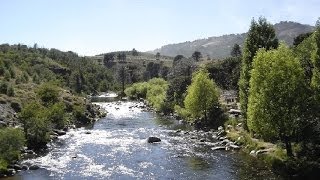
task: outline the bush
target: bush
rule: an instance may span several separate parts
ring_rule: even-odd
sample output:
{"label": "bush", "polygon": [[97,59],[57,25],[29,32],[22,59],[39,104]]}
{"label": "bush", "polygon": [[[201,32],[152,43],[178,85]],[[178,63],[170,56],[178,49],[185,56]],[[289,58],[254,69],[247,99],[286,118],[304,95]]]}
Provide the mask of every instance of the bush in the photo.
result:
{"label": "bush", "polygon": [[37,89],[37,94],[44,104],[47,106],[51,105],[57,102],[58,102],[59,92],[59,87],[53,83],[46,83],[42,85]]}
{"label": "bush", "polygon": [[[18,160],[19,158],[20,153],[20,149],[24,146],[25,140],[22,130],[13,128],[3,128],[5,129],[0,129],[0,166],[4,164],[5,164],[14,160]],[[1,159],[5,160],[3,161],[5,162],[1,162]]]}
{"label": "bush", "polygon": [[5,94],[7,94],[8,84],[7,82],[1,82],[0,85],[0,93]]}
{"label": "bush", "polygon": [[65,110],[66,108],[64,104],[65,103],[60,102],[55,104],[48,110],[48,120],[49,120],[54,124],[55,128],[61,129],[64,128],[67,122]]}
{"label": "bush", "polygon": [[24,107],[19,115],[19,118],[24,128],[24,132],[27,140],[27,144],[29,148],[38,149],[40,149],[46,146],[46,145],[49,140],[49,133],[48,135],[50,125],[50,121],[48,121],[47,114],[48,114],[47,109],[37,102],[31,102],[31,103]]}
{"label": "bush", "polygon": [[168,88],[168,84],[164,79],[160,78],[154,78],[149,81],[148,82],[148,86],[147,91],[146,98],[148,101],[156,110],[161,111],[165,108],[164,103],[165,98],[166,100],[166,92]]}
{"label": "bush", "polygon": [[15,93],[14,89],[12,85],[9,85],[7,89],[7,90],[6,94],[11,97],[12,97],[16,94]]}
{"label": "bush", "polygon": [[147,82],[143,82],[141,83],[136,83],[134,84],[130,87],[125,89],[125,93],[129,98],[133,99],[146,98],[147,91],[148,85],[148,83]]}

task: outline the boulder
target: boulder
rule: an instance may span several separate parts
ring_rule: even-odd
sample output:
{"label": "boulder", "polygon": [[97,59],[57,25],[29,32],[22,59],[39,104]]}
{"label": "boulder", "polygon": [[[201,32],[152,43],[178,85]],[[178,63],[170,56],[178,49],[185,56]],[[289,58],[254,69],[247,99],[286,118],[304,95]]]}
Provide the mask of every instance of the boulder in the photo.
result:
{"label": "boulder", "polygon": [[149,137],[147,140],[148,143],[161,142],[161,139],[157,137]]}
{"label": "boulder", "polygon": [[22,165],[21,169],[24,170],[28,170],[28,166],[26,165]]}
{"label": "boulder", "polygon": [[16,170],[14,169],[9,168],[8,170],[7,168],[7,175],[12,176],[15,174],[16,174]]}
{"label": "boulder", "polygon": [[40,168],[38,165],[34,165],[34,164],[30,166],[29,169],[30,170],[36,170]]}
{"label": "boulder", "polygon": [[16,164],[12,167],[16,170],[22,170],[22,167],[20,165]]}
{"label": "boulder", "polygon": [[86,131],[85,134],[91,134],[91,132],[90,131]]}

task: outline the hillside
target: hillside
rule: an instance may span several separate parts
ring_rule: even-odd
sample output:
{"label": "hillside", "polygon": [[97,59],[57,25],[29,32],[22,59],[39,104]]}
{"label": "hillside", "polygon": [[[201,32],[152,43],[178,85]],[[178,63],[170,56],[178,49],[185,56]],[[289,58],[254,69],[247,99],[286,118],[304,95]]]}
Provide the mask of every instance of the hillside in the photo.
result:
{"label": "hillside", "polygon": [[[183,55],[187,57],[190,57],[194,51],[199,51],[205,56],[209,55],[212,58],[221,58],[229,56],[231,49],[235,43],[242,45],[246,37],[246,33],[240,34],[233,34],[225,35],[217,37],[210,37],[205,39],[201,39],[190,42],[190,41],[175,44],[171,44],[163,46],[160,48],[149,52],[155,54],[159,51],[161,55],[171,56],[175,56],[179,54]],[[300,34],[312,31],[314,28],[313,26],[301,24],[300,23],[283,21],[274,25],[277,36],[280,40],[284,41],[291,46],[294,38]]]}

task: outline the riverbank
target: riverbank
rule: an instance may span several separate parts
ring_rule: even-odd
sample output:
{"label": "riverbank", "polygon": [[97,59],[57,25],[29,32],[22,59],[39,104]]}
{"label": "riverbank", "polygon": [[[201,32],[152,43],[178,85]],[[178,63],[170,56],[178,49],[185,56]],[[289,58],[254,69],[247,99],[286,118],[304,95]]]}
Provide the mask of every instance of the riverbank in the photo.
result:
{"label": "riverbank", "polygon": [[[295,157],[290,158],[286,155],[286,151],[282,144],[277,144],[266,142],[261,139],[257,139],[252,137],[249,133],[242,128],[242,123],[234,119],[229,119],[225,124],[226,133],[226,137],[230,140],[236,143],[241,146],[241,151],[242,151],[266,163],[266,165],[272,169],[272,170],[286,179],[302,179],[300,178],[309,179],[316,179],[320,177],[320,165],[315,161],[309,161],[303,158],[299,158]],[[299,146],[294,144],[294,151],[299,151]]]}
{"label": "riverbank", "polygon": [[[45,143],[40,148],[24,147],[24,146],[28,145],[27,138],[19,140],[19,143],[16,139],[19,137],[9,135],[6,130],[10,129],[14,130],[15,129],[22,133],[24,129],[24,124],[19,118],[21,110],[21,105],[19,111],[10,110],[11,106],[10,106],[12,100],[8,98],[5,102],[3,99],[0,107],[7,107],[5,108],[0,108],[0,112],[7,111],[4,113],[11,113],[15,116],[8,118],[6,118],[1,121],[1,132],[5,133],[5,137],[1,137],[0,143],[1,143],[4,149],[1,149],[0,164],[0,177],[14,176],[18,172],[22,170],[34,170],[39,167],[35,164],[21,164],[22,160],[36,157],[48,148],[48,143],[55,141],[60,136],[66,135],[69,130],[88,125],[93,123],[99,119],[106,116],[106,113],[100,106],[93,104],[87,99],[83,97],[77,96],[67,91],[61,90],[59,101],[63,103],[64,107],[62,113],[66,113],[68,115],[64,115],[65,121],[64,126],[52,126],[52,124],[48,125],[48,126],[44,135],[46,139]],[[50,112],[59,112],[55,114],[58,114],[62,111],[53,111],[54,107],[49,107]],[[36,111],[43,111],[43,109],[33,109]],[[59,118],[60,116],[55,115],[54,118]],[[5,140],[9,138],[12,143]],[[20,142],[21,146],[17,147],[17,146]],[[15,147],[13,148],[5,148],[7,147]]]}

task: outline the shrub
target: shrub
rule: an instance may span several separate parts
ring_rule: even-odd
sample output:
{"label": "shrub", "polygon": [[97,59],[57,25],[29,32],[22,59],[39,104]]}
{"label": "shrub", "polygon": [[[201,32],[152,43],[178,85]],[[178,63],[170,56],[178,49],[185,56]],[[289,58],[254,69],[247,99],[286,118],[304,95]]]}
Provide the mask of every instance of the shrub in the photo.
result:
{"label": "shrub", "polygon": [[54,124],[55,128],[61,129],[64,128],[67,122],[65,110],[66,108],[64,104],[65,103],[60,102],[55,104],[48,110],[48,120],[49,120]]}
{"label": "shrub", "polygon": [[[13,128],[3,128],[5,129],[0,129],[0,160],[0,164],[6,164],[6,162],[9,162],[13,161],[14,160],[19,160],[20,150],[24,145],[25,139],[22,130]],[[6,161],[4,162],[1,162],[1,158],[2,160]]]}
{"label": "shrub", "polygon": [[59,92],[58,86],[53,83],[44,83],[44,84],[40,86],[37,90],[37,94],[44,104],[47,106],[51,105],[57,102],[58,102]]}
{"label": "shrub", "polygon": [[49,140],[49,136],[48,131],[49,133],[50,122],[48,121],[47,114],[48,114],[47,109],[37,102],[31,102],[26,106],[24,107],[19,115],[19,118],[24,128],[24,132],[27,140],[27,144],[29,148],[38,149],[45,147],[47,143]]}

